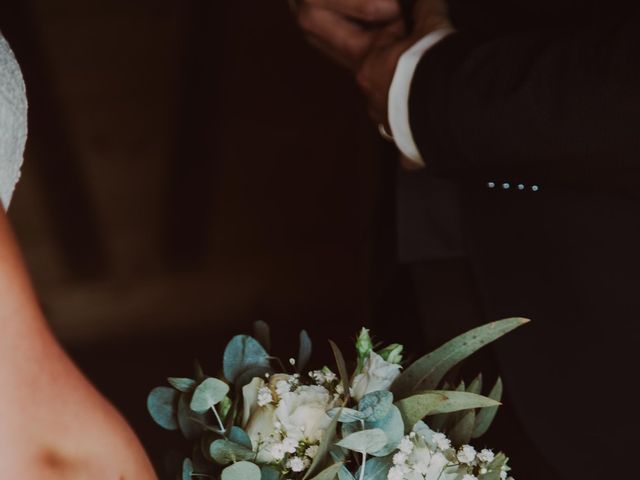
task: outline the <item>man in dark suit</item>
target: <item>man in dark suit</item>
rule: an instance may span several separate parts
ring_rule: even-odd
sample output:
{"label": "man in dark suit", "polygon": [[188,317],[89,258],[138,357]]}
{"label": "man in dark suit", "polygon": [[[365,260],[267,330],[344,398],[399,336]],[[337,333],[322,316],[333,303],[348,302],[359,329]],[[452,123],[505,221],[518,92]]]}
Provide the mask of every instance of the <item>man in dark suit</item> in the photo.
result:
{"label": "man in dark suit", "polygon": [[[413,30],[405,34],[398,4],[393,0],[308,0],[298,3],[299,22],[314,44],[352,70],[369,100],[371,114],[394,139],[408,166],[425,168],[399,175],[399,255],[419,272],[430,269],[424,261],[442,246],[441,256],[452,255],[468,266],[469,302],[477,300],[479,316],[452,326],[444,311],[426,318],[428,329],[443,338],[480,322],[518,315],[533,319],[531,325],[497,343],[494,349],[515,413],[513,421],[522,424],[523,438],[504,438],[501,445],[509,454],[510,442],[520,445],[514,455],[514,475],[519,479],[604,479],[626,474],[635,459],[626,455],[638,445],[639,414],[634,397],[636,353],[640,340],[640,12],[638,5],[618,0],[535,2],[520,0],[451,0],[448,10],[440,0],[418,0],[412,14]],[[439,302],[428,286],[439,288],[433,280],[417,284],[418,296]]]}

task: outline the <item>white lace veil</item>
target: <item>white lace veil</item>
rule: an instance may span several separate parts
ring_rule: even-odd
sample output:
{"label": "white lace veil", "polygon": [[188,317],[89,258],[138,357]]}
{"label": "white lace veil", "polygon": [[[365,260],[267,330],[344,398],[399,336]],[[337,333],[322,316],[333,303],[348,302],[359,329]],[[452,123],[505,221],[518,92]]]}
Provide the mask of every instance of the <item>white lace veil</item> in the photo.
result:
{"label": "white lace veil", "polygon": [[0,199],[4,208],[8,208],[15,186],[19,179],[27,134],[27,104],[25,86],[19,66],[7,42],[0,32]]}

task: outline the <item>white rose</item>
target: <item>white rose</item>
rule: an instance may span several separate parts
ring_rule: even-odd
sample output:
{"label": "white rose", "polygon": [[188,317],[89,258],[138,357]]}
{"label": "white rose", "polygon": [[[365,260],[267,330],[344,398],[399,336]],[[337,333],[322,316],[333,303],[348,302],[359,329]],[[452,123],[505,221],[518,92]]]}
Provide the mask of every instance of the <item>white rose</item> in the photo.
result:
{"label": "white rose", "polygon": [[264,380],[256,377],[248,384],[242,388],[243,398],[243,413],[242,426],[251,439],[254,451],[258,451],[258,455],[257,460],[261,463],[268,463],[273,460],[268,447],[275,441],[279,441],[279,435],[276,439],[276,427],[275,407],[272,403],[264,406],[258,406],[258,391],[265,386]]}
{"label": "white rose", "polygon": [[321,386],[314,385],[310,386],[302,386],[292,392],[287,392],[282,395],[275,411],[276,418],[280,422],[288,437],[298,440],[305,439],[310,442],[320,441],[332,421],[326,412],[333,407],[333,399],[328,390]]}
{"label": "white rose", "polygon": [[372,351],[367,358],[364,363],[362,372],[354,377],[351,385],[353,398],[358,401],[368,393],[380,390],[388,390],[397,377],[400,375],[400,365],[387,362],[379,355]]}

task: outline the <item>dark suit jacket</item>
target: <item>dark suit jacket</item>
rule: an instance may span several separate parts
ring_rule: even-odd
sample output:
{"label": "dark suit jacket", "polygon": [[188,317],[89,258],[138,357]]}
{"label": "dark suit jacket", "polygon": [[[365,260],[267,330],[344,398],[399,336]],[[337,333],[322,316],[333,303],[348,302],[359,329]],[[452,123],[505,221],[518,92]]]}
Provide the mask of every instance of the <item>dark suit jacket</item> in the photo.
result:
{"label": "dark suit jacket", "polygon": [[[428,167],[412,180],[413,187],[423,180],[426,192],[430,176],[450,179],[460,191],[464,244],[474,269],[488,319],[526,315],[533,323],[496,344],[505,381],[527,432],[562,479],[610,479],[628,461],[623,450],[640,445],[638,408],[635,396],[640,335],[640,10],[630,2],[561,0],[541,2],[518,0],[460,0],[452,2],[452,14],[459,31],[433,48],[420,62],[411,87],[410,114],[413,134]],[[401,205],[400,237],[408,238],[421,227],[420,202],[413,193],[412,201]],[[412,242],[400,255],[417,260],[421,257],[420,245]]]}

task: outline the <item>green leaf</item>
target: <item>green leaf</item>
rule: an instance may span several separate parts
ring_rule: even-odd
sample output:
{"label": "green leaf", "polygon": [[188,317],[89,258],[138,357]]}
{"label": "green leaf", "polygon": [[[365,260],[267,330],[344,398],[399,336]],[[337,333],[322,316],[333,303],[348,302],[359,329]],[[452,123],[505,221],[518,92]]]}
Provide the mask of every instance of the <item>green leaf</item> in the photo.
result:
{"label": "green leaf", "polygon": [[360,421],[366,419],[367,415],[355,409],[337,407],[327,411],[327,415],[333,418],[338,414],[338,421],[342,423]]}
{"label": "green leaf", "polygon": [[404,347],[400,344],[396,343],[389,345],[378,352],[379,355],[386,361],[390,363],[399,364],[401,363],[403,357],[402,354]]}
{"label": "green leaf", "polygon": [[261,468],[261,480],[278,480],[282,477],[279,469],[271,465],[262,465]]}
{"label": "green leaf", "polygon": [[167,379],[170,385],[180,392],[189,393],[195,388],[196,382],[195,380],[188,378],[170,377]]}
{"label": "green leaf", "polygon": [[471,438],[475,423],[475,410],[468,410],[466,411],[456,413],[453,419],[453,426],[448,430],[447,434],[453,445],[460,447],[465,444],[468,444]]}
{"label": "green leaf", "polygon": [[338,472],[338,480],[355,480],[352,474],[349,470],[344,464],[346,460],[346,450],[340,447],[334,445],[330,451],[330,455],[336,464],[341,462],[342,466]]}
{"label": "green leaf", "polygon": [[[385,457],[378,457],[367,460],[364,466],[365,472],[364,478],[367,480],[387,480],[387,476],[392,464],[392,458],[390,455]],[[360,473],[361,467],[356,473],[355,478],[360,478]]]}
{"label": "green leaf", "polygon": [[319,444],[318,450],[309,468],[302,479],[305,480],[317,472],[329,450],[335,444],[336,428],[340,414],[339,412],[338,414],[334,416]]}
{"label": "green leaf", "polygon": [[345,465],[342,465],[339,471],[338,472],[338,480],[355,480],[355,479],[353,475]]}
{"label": "green leaf", "polygon": [[[477,414],[474,430],[471,438],[479,438],[487,432],[496,416],[499,407],[484,407]],[[501,378],[498,378],[494,386],[487,397],[499,402],[501,400],[503,391],[503,386]]]}
{"label": "green leaf", "polygon": [[498,406],[500,403],[486,397],[479,395],[462,391],[431,391],[411,396],[396,403],[402,414],[406,428],[410,429],[418,421],[428,415],[447,413],[470,409]]}
{"label": "green leaf", "polygon": [[312,351],[312,343],[310,338],[306,330],[302,330],[299,335],[299,349],[297,361],[297,371],[300,372],[303,370],[309,361]]}
{"label": "green leaf", "polygon": [[310,480],[332,480],[336,477],[343,466],[343,463],[336,463],[328,467],[323,470]]}
{"label": "green leaf", "polygon": [[229,386],[224,382],[215,378],[207,378],[194,391],[190,406],[192,410],[199,413],[203,413],[212,408],[223,400],[229,391]]}
{"label": "green leaf", "polygon": [[220,403],[218,407],[218,412],[223,421],[226,420],[228,415],[232,408],[233,404],[233,403],[229,397],[225,395],[225,397]]}
{"label": "green leaf", "polygon": [[255,339],[246,335],[237,335],[230,341],[225,350],[223,358],[223,370],[226,379],[233,383],[246,371],[250,369],[269,369],[269,358],[267,353],[263,346]]}
{"label": "green leaf", "polygon": [[201,436],[206,429],[208,424],[206,416],[202,414],[194,412],[190,407],[191,394],[185,393],[181,393],[178,405],[177,419],[180,430],[186,439],[194,440]]}
{"label": "green leaf", "polygon": [[270,329],[268,324],[261,320],[253,323],[254,335],[255,339],[262,345],[267,352],[271,350],[271,346]]}
{"label": "green leaf", "polygon": [[434,411],[440,405],[445,402],[448,398],[443,392],[433,391],[416,395],[400,400],[395,404],[398,408],[402,416],[405,427],[409,432],[415,424],[415,423]]}
{"label": "green leaf", "polygon": [[261,470],[256,464],[246,461],[241,461],[229,466],[224,469],[221,474],[221,480],[261,480]]}
{"label": "green leaf", "polygon": [[373,348],[372,340],[369,334],[369,330],[363,327],[360,332],[356,340],[356,349],[358,356],[358,371],[360,370],[365,360],[369,355]]}
{"label": "green leaf", "polygon": [[483,379],[481,372],[472,382],[466,390],[467,392],[471,393],[480,394],[482,393]]}
{"label": "green leaf", "polygon": [[182,465],[182,480],[192,480],[192,475],[194,472],[192,461],[188,458],[185,458]]}
{"label": "green leaf", "polygon": [[179,396],[179,392],[170,387],[155,387],[150,393],[147,399],[147,408],[154,421],[160,426],[168,430],[174,430],[178,429],[177,416],[177,405]]}
{"label": "green leaf", "polygon": [[232,426],[229,432],[229,440],[248,449],[252,449],[252,443],[250,438],[248,434],[241,428],[237,426]]}
{"label": "green leaf", "polygon": [[369,454],[381,450],[387,443],[387,437],[383,430],[378,428],[359,431],[352,433],[335,444],[339,446],[357,452],[365,452]]}
{"label": "green leaf", "polygon": [[233,462],[244,460],[253,460],[255,457],[255,453],[251,450],[243,446],[230,441],[221,439],[219,440],[215,440],[210,446],[210,455],[216,462],[222,465],[226,465]]}
{"label": "green leaf", "polygon": [[358,410],[366,416],[366,420],[371,421],[376,421],[385,417],[389,412],[393,403],[393,395],[391,392],[382,390],[367,393],[360,401],[358,405]]}
{"label": "green leaf", "polygon": [[376,428],[382,429],[387,437],[387,444],[379,450],[371,453],[375,456],[386,456],[396,449],[404,435],[405,431],[404,423],[399,409],[393,404],[386,417],[378,421],[372,422],[368,421],[364,423],[367,429]]}
{"label": "green leaf", "polygon": [[449,370],[458,363],[486,345],[530,321],[523,318],[510,318],[488,324],[474,329],[448,342],[436,350],[420,358],[411,365],[396,379],[391,389],[397,398],[403,398],[416,391],[423,390],[431,390],[437,387]]}
{"label": "green leaf", "polygon": [[336,362],[339,374],[341,379],[345,394],[348,399],[350,389],[349,380],[349,376],[345,361],[341,351],[337,345],[331,340],[329,340],[330,345],[332,349]]}

